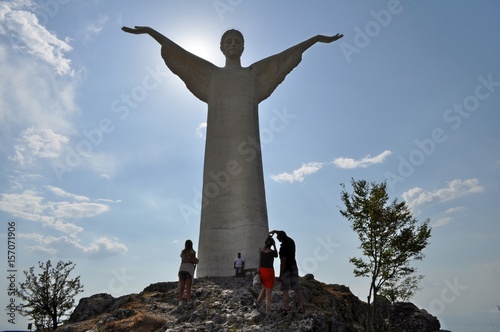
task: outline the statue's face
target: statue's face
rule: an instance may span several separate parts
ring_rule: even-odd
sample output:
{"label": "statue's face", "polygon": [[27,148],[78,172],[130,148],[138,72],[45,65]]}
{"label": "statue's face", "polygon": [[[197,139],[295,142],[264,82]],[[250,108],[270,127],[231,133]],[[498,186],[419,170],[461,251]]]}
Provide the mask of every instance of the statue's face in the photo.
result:
{"label": "statue's face", "polygon": [[224,55],[229,58],[239,58],[242,54],[244,49],[243,40],[240,34],[236,32],[229,32],[221,42],[221,50]]}

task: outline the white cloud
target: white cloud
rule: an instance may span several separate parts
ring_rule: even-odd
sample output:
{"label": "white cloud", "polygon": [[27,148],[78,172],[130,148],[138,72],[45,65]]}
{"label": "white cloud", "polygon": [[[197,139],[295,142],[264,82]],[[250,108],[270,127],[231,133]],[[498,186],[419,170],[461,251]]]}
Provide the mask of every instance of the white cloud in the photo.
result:
{"label": "white cloud", "polygon": [[81,241],[77,239],[64,236],[54,237],[56,236],[47,236],[37,233],[29,233],[25,234],[19,234],[19,238],[21,238],[32,241],[35,244],[25,247],[30,251],[46,253],[46,254],[53,255],[79,256],[98,257],[103,258],[127,252],[128,248],[124,244],[119,242],[116,238],[111,239],[106,237],[100,237],[93,241],[87,246],[81,244]]}
{"label": "white cloud", "polygon": [[72,125],[67,121],[78,109],[75,102],[75,90],[77,82],[73,80],[62,79],[49,72],[38,63],[19,57],[0,42],[0,56],[4,55],[0,62],[0,70],[3,74],[0,78],[0,98],[1,102],[0,115],[0,123],[4,135],[9,134],[17,129],[27,129],[27,134],[29,130],[46,131],[48,127],[54,133],[72,133]]}
{"label": "white cloud", "polygon": [[88,41],[92,40],[101,33],[109,19],[110,18],[106,15],[99,15],[95,20],[89,21],[82,31],[81,30],[82,39],[86,41]]}
{"label": "white cloud", "polygon": [[20,137],[16,139],[17,143],[14,147],[14,155],[9,157],[10,160],[18,162],[23,166],[34,164],[38,158],[49,158],[53,159],[58,157],[62,151],[64,145],[68,143],[69,139],[65,136],[54,133],[51,129],[36,128],[30,127],[21,132]]}
{"label": "white cloud", "polygon": [[99,201],[109,203],[120,203],[123,201],[119,200],[105,199],[97,199],[97,201]]}
{"label": "white cloud", "polygon": [[431,224],[432,227],[440,227],[445,225],[451,223],[453,219],[450,215],[452,215],[460,212],[466,209],[462,206],[458,206],[460,207],[455,207],[447,209],[444,213],[446,216],[440,218]]}
{"label": "white cloud", "polygon": [[51,222],[46,224],[51,228],[60,232],[68,235],[73,238],[77,238],[77,234],[83,232],[83,227],[81,227],[69,222],[64,222],[61,220],[50,217],[45,219],[50,220],[51,220]]}
{"label": "white cloud", "polygon": [[7,177],[9,180],[11,188],[14,191],[19,191],[23,189],[27,183],[31,184],[41,180],[43,177],[42,175],[23,171],[19,170],[14,170],[11,174],[7,174]]}
{"label": "white cloud", "polygon": [[19,52],[30,55],[45,62],[54,68],[57,74],[62,75],[73,75],[74,71],[71,67],[71,60],[65,58],[65,53],[73,48],[66,42],[59,39],[40,24],[35,14],[31,12],[33,5],[31,2],[7,1],[0,4],[0,34],[6,35],[9,39],[13,48]]}
{"label": "white cloud", "polygon": [[114,177],[119,170],[121,166],[120,162],[111,154],[93,152],[90,158],[86,158],[82,164],[82,166],[91,168],[95,172],[102,178],[108,180]]}
{"label": "white cloud", "polygon": [[0,144],[10,148],[15,147],[11,157],[16,161],[26,163],[33,161],[32,157],[54,158],[65,139],[64,135],[72,134],[74,131],[70,119],[78,109],[75,102],[75,89],[78,83],[78,77],[74,76],[75,71],[71,66],[71,61],[65,54],[72,49],[67,42],[59,39],[40,24],[34,13],[40,7],[31,1],[1,1],[0,6],[0,78]]}
{"label": "white cloud", "polygon": [[74,237],[84,229],[82,227],[56,219],[53,213],[53,203],[51,202],[46,203],[44,197],[41,196],[36,192],[32,190],[26,190],[21,193],[3,194],[2,193],[0,201],[0,210],[10,214],[14,217],[41,223],[44,226],[65,233],[72,237]]}
{"label": "white cloud", "polygon": [[478,184],[478,180],[474,178],[471,179],[464,180],[456,179],[448,182],[448,187],[436,190],[435,192],[427,191],[418,187],[410,189],[402,195],[404,200],[406,201],[410,208],[415,209],[420,205],[429,204],[436,201],[441,202],[449,201],[468,194],[483,192],[484,188]]}
{"label": "white cloud", "polygon": [[59,219],[77,219],[93,217],[109,210],[106,205],[97,203],[79,202],[75,203],[71,202],[50,202],[49,205],[52,209],[53,216]]}
{"label": "white cloud", "polygon": [[283,173],[276,175],[270,175],[271,179],[277,182],[288,182],[292,183],[296,181],[303,182],[305,178],[305,176],[313,174],[320,170],[324,165],[324,163],[316,162],[309,162],[311,163],[304,164],[298,169],[293,171],[292,173]]}
{"label": "white cloud", "polygon": [[450,208],[445,211],[445,214],[453,214],[464,210],[465,208],[463,206],[459,206],[459,207]]}
{"label": "white cloud", "polygon": [[0,202],[0,209],[15,216],[34,221],[39,220],[39,216],[45,212],[46,208],[42,203],[43,197],[39,196],[35,191],[31,190],[26,190],[20,194],[2,194]]}
{"label": "white cloud", "polygon": [[201,122],[196,129],[196,136],[202,138],[204,137],[204,133],[203,135],[204,130],[206,130],[207,124],[206,122]]}
{"label": "white cloud", "polygon": [[443,217],[445,218],[440,218],[436,221],[431,224],[432,227],[435,228],[443,226],[449,223],[452,219],[449,217]]}
{"label": "white cloud", "polygon": [[91,243],[89,247],[85,248],[84,252],[91,254],[94,256],[100,255],[98,256],[106,255],[123,253],[128,251],[127,247],[123,244],[119,242],[115,239],[114,240],[104,237],[100,237]]}
{"label": "white cloud", "polygon": [[89,198],[88,198],[84,196],[74,194],[66,192],[66,191],[60,188],[52,186],[46,186],[46,188],[55,194],[61,197],[65,197],[73,199],[79,201],[89,201]]}
{"label": "white cloud", "polygon": [[[1,194],[0,201],[0,210],[10,214],[14,217],[41,223],[44,226],[63,233],[73,238],[79,233],[83,231],[83,228],[72,223],[66,220],[72,221],[83,218],[90,218],[105,212],[109,209],[107,205],[89,202],[49,201],[39,193],[31,189],[27,189],[20,193]],[[48,189],[52,192],[64,193],[65,197],[75,199],[75,197],[81,200],[81,196],[71,194],[49,186]]]}
{"label": "white cloud", "polygon": [[[71,193],[55,186],[45,186],[46,192],[41,193],[31,189],[27,189],[19,193],[0,194],[0,209],[16,218],[32,221],[38,223],[45,228],[49,229],[45,234],[35,233],[20,233],[18,237],[30,240],[33,244],[27,246],[27,249],[51,255],[85,255],[91,257],[105,257],[122,253],[128,251],[127,247],[116,239],[101,236],[91,241],[86,246],[78,236],[83,233],[84,229],[72,222],[79,219],[93,217],[108,211],[108,206],[104,204],[91,202],[89,198]],[[56,198],[62,198],[67,200],[48,200],[50,192]],[[102,202],[111,202],[107,199],[98,199]]]}
{"label": "white cloud", "polygon": [[344,169],[365,168],[371,165],[376,164],[382,163],[385,159],[387,157],[393,153],[388,150],[386,150],[379,155],[372,157],[369,154],[360,160],[356,160],[351,158],[336,158],[332,163],[338,167]]}
{"label": "white cloud", "polygon": [[[290,173],[285,172],[275,175],[270,175],[271,179],[277,182],[303,182],[306,176],[313,174],[317,172],[327,164],[323,162],[308,162],[310,163],[303,164],[300,168],[295,170]],[[360,160],[356,160],[349,158],[338,158],[330,163],[333,164],[341,168],[348,169],[359,168],[357,167],[365,168],[371,165],[383,162],[387,156],[388,156],[393,152],[386,150],[375,157],[367,156]]]}

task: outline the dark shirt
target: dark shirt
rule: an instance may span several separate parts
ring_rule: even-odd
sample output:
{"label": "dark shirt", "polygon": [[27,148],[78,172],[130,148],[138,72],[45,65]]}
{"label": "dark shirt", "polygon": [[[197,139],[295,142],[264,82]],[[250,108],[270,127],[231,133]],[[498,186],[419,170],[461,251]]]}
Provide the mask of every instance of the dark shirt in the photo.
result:
{"label": "dark shirt", "polygon": [[274,266],[274,251],[266,252],[268,253],[260,251],[260,267],[267,268],[273,268]]}
{"label": "dark shirt", "polygon": [[281,243],[279,254],[280,259],[285,258],[286,258],[285,264],[284,271],[292,270],[293,266],[297,265],[296,264],[295,255],[295,244],[294,240],[288,237]]}

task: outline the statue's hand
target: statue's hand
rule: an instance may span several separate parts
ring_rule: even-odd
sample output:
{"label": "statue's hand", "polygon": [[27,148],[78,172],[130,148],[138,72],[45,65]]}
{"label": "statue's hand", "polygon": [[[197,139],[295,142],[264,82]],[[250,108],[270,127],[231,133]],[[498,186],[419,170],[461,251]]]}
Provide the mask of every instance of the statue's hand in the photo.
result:
{"label": "statue's hand", "polygon": [[125,26],[121,29],[125,32],[133,34],[145,34],[150,32],[151,28],[150,28],[146,26],[135,26],[134,28],[130,28]]}
{"label": "statue's hand", "polygon": [[333,36],[318,35],[318,42],[326,43],[330,43],[335,41],[343,37],[343,35],[341,34],[337,34]]}

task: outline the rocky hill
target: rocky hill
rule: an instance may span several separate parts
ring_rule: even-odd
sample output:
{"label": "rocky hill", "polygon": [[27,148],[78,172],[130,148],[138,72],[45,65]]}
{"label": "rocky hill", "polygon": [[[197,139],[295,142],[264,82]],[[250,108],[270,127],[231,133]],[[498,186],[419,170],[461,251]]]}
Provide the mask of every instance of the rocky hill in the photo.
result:
{"label": "rocky hill", "polygon": [[[162,282],[153,284],[145,288],[141,293],[127,295],[115,298],[108,294],[97,294],[81,300],[65,325],[60,327],[58,331],[65,332],[138,331],[142,332],[155,331],[167,332],[180,331],[266,331],[270,332],[283,331],[366,331],[365,323],[369,315],[369,306],[354,296],[347,286],[325,284],[318,281],[310,274],[300,278],[305,302],[303,314],[294,309],[287,315],[281,314],[282,302],[282,294],[277,283],[273,291],[272,306],[272,313],[266,317],[264,305],[254,309],[253,304],[260,290],[252,288],[252,277],[213,277],[194,280],[192,302],[178,306],[177,294],[178,290],[177,282]],[[440,324],[437,318],[409,303],[399,303],[391,304],[385,301],[377,312],[378,322],[377,331],[435,332],[440,330]]]}

